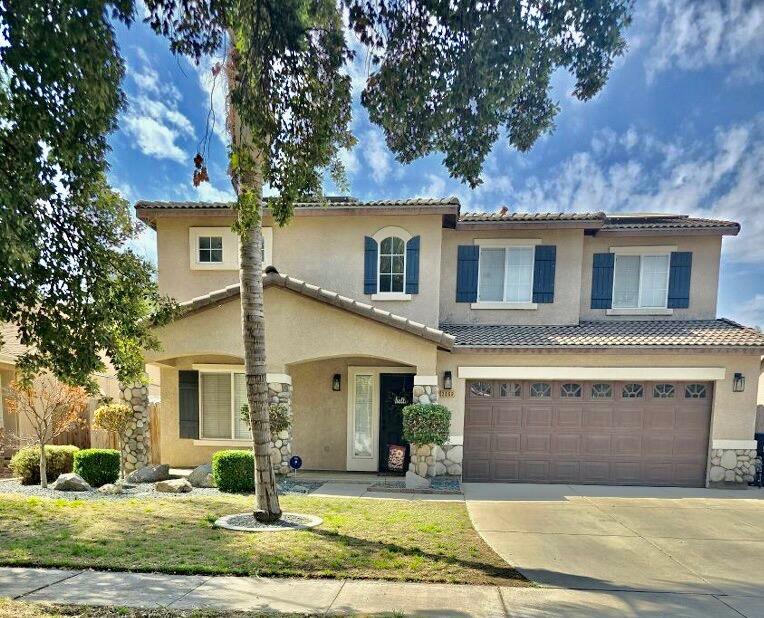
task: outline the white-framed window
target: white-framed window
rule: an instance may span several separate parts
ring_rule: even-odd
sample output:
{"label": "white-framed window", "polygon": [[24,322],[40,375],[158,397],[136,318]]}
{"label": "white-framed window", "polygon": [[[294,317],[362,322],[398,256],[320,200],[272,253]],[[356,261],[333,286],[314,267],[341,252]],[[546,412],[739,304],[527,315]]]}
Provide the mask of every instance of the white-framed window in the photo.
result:
{"label": "white-framed window", "polygon": [[532,300],[534,261],[534,247],[480,247],[479,270],[478,302],[530,303]]}
{"label": "white-framed window", "polygon": [[388,226],[378,230],[372,237],[377,242],[377,291],[372,296],[372,300],[389,301],[404,301],[411,300],[412,296],[405,291],[406,256],[406,248],[408,241],[412,238],[412,234],[403,228],[395,226]]}
{"label": "white-framed window", "polygon": [[[189,227],[190,270],[239,270],[239,249],[240,245],[238,235],[227,226],[216,226],[212,227]],[[272,264],[273,231],[271,227],[262,227],[263,244],[261,248],[261,252],[264,267]]]}
{"label": "white-framed window", "polygon": [[199,372],[200,430],[200,439],[222,439],[245,440],[250,438],[249,424],[242,418],[241,409],[246,403],[246,379],[244,373],[233,371]]}
{"label": "white-framed window", "polygon": [[395,236],[390,236],[385,238],[379,243],[378,288],[378,293],[405,293],[405,273],[406,243],[401,237]]}
{"label": "white-framed window", "polygon": [[633,248],[628,251],[615,250],[612,302],[613,309],[666,309],[667,305],[670,264],[670,250],[651,249],[647,248],[640,252],[640,248]]}

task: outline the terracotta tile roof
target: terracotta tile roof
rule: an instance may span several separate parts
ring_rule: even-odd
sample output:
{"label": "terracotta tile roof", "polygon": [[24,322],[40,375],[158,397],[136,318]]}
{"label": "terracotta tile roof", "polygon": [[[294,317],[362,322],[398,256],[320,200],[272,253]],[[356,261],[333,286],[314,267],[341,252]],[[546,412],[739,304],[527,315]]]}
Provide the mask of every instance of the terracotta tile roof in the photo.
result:
{"label": "terracotta tile roof", "polygon": [[19,342],[18,331],[15,325],[8,323],[0,324],[0,339],[2,342],[0,345],[0,360],[4,360],[7,362],[12,362],[22,354],[27,351],[27,347]]}
{"label": "terracotta tile roof", "polygon": [[719,349],[764,348],[764,334],[726,319],[678,321],[674,320],[626,321],[593,321],[567,326],[441,324],[441,330],[456,337],[456,348],[515,348],[526,349],[549,348],[662,348]]}
{"label": "terracotta tile roof", "polygon": [[708,229],[728,230],[731,234],[737,234],[740,228],[739,224],[733,221],[691,217],[678,215],[651,215],[641,216],[635,215],[631,216],[625,215],[608,215],[601,231],[659,230]]}
{"label": "terracotta tile roof", "polygon": [[[423,338],[436,343],[439,347],[449,350],[454,346],[454,337],[442,331],[366,304],[286,275],[274,271],[264,273],[263,280],[264,288],[275,286],[281,287],[361,316]],[[197,311],[231,298],[239,296],[240,290],[239,283],[190,300],[179,305],[188,313]]]}
{"label": "terracotta tile roof", "polygon": [[464,222],[514,221],[519,222],[554,221],[601,221],[605,219],[605,214],[601,212],[586,213],[542,212],[537,213],[509,212],[466,212],[461,215],[459,221]]}
{"label": "terracotta tile roof", "polygon": [[[438,198],[421,198],[362,201],[352,197],[338,196],[326,196],[325,201],[309,200],[296,203],[295,207],[308,209],[313,208],[338,209],[351,208],[404,208],[441,207],[448,206],[459,207],[459,201],[456,197]],[[181,201],[161,201],[141,200],[136,203],[135,209],[164,210],[179,210],[196,209],[211,210],[220,209],[224,210],[232,208],[233,204],[229,202]],[[266,205],[270,198],[265,198]]]}

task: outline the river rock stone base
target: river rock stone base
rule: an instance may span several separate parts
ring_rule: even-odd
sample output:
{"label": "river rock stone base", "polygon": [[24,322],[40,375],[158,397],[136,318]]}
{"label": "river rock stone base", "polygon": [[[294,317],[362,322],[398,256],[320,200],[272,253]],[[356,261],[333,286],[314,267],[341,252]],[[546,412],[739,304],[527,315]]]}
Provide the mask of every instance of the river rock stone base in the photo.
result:
{"label": "river rock stone base", "polygon": [[122,447],[122,455],[126,474],[151,462],[150,443],[148,386],[138,383],[130,385],[121,384],[121,394],[124,402],[133,409],[133,417],[130,421]]}
{"label": "river rock stone base", "polygon": [[756,453],[755,449],[711,449],[711,464],[709,472],[709,484],[714,487],[745,486],[754,480]]}
{"label": "river rock stone base", "polygon": [[413,400],[415,403],[430,404],[438,403],[438,387],[434,385],[415,385],[413,388]]}
{"label": "river rock stone base", "polygon": [[[288,474],[290,470],[289,465],[289,461],[292,455],[292,428],[290,422],[290,427],[274,436],[269,445],[271,461],[275,474],[284,475]],[[269,404],[280,404],[286,406],[290,420],[292,417],[292,409],[291,405],[292,395],[292,388],[291,384],[276,382],[268,382],[268,390]]]}
{"label": "river rock stone base", "polygon": [[410,459],[409,470],[422,477],[428,478],[445,475],[454,476],[461,476],[462,472],[463,445],[415,445],[411,444],[410,449]]}

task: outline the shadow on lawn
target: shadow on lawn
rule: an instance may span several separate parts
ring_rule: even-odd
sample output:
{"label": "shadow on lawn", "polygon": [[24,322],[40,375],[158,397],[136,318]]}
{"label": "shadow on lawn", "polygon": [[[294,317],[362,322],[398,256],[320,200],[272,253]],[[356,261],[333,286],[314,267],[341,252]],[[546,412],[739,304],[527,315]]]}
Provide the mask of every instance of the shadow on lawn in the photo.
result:
{"label": "shadow on lawn", "polygon": [[306,531],[330,541],[338,541],[348,546],[359,548],[372,552],[387,551],[393,554],[398,554],[410,557],[419,557],[434,562],[444,563],[481,572],[496,579],[495,584],[509,584],[508,580],[516,582],[528,582],[525,577],[509,565],[503,567],[425,551],[417,547],[407,547],[387,542],[369,540],[342,534],[332,531],[315,528]]}

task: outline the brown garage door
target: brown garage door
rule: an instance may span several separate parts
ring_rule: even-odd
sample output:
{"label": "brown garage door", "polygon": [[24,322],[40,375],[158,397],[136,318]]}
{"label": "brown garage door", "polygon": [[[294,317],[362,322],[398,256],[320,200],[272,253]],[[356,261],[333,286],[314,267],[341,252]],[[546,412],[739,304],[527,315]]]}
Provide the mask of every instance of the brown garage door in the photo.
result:
{"label": "brown garage door", "polygon": [[465,407],[464,480],[476,482],[542,482],[641,485],[702,486],[705,479],[712,392],[712,383],[661,383],[513,381],[468,381]]}

